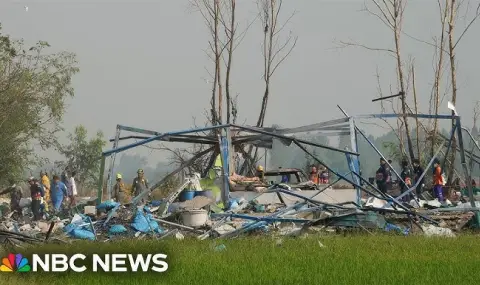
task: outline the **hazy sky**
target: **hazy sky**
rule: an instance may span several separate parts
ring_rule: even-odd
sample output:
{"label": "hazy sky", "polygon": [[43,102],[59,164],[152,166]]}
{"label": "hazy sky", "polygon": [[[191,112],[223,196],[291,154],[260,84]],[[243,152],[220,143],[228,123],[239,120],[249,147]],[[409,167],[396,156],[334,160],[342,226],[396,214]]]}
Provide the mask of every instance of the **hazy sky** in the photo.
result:
{"label": "hazy sky", "polygon": [[[205,67],[210,68],[211,64],[204,51],[208,45],[208,33],[199,14],[188,11],[188,1],[174,0],[128,1],[45,1],[16,1],[0,0],[0,19],[4,32],[30,42],[46,39],[55,50],[67,50],[78,54],[80,73],[74,77],[76,96],[69,103],[64,126],[69,130],[81,123],[93,131],[100,129],[109,137],[113,136],[116,123],[161,131],[185,129],[191,127],[193,115],[203,120],[204,109],[208,107],[211,86],[202,79],[208,77]],[[361,11],[364,1],[285,0],[282,13],[286,16],[298,10],[286,31],[299,36],[296,48],[276,73],[273,82],[266,122],[290,127],[343,117],[335,105],[340,105],[351,114],[379,113],[379,106],[370,101],[378,96],[375,73],[378,66],[385,93],[389,93],[390,86],[396,91],[395,67],[393,58],[381,53],[368,51],[360,48],[332,49],[335,45],[334,40],[356,41],[374,47],[393,47],[392,34],[378,19]],[[234,60],[232,92],[239,94],[240,121],[252,125],[258,116],[263,88],[261,77],[262,71],[261,43],[262,29],[260,22],[256,22],[236,52]],[[480,98],[479,62],[480,34],[479,22],[462,41],[458,48],[458,111],[465,116],[463,123],[470,126],[473,103]],[[421,110],[427,112],[433,78],[432,47],[403,36],[402,49],[405,61],[410,56],[415,58],[418,94]],[[440,31],[437,1],[423,0],[410,2],[405,13],[405,32],[414,37],[430,41]],[[236,3],[241,27],[254,18],[258,10],[254,0],[240,0]],[[466,25],[461,18],[458,23],[459,29]],[[447,111],[445,101],[440,109]],[[471,1],[471,5],[478,5],[478,1]]]}

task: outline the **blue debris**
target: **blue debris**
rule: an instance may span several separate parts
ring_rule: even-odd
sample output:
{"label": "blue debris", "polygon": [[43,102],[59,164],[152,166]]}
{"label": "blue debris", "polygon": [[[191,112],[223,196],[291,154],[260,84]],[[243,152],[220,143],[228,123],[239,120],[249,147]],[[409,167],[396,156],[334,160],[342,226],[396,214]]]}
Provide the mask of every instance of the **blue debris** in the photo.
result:
{"label": "blue debris", "polygon": [[151,204],[152,207],[156,207],[160,206],[163,202],[164,201],[158,200],[154,200],[156,201],[152,201]]}
{"label": "blue debris", "polygon": [[235,209],[239,207],[238,201],[234,199],[233,199],[229,201],[228,209],[233,210],[231,209]]}
{"label": "blue debris", "polygon": [[151,232],[160,233],[164,232],[164,231],[155,220],[152,219],[152,215],[147,213],[147,214],[138,209],[131,225],[135,230],[140,232],[147,233]]}
{"label": "blue debris", "polygon": [[[95,234],[90,218],[84,215],[79,215],[77,214],[72,221],[73,222],[69,224],[63,228],[64,232],[68,234],[70,236],[74,238],[81,239],[95,240]],[[75,217],[79,217],[81,219],[75,219]]]}
{"label": "blue debris", "polygon": [[398,226],[393,224],[387,223],[385,226],[385,231],[389,232],[391,231],[395,231],[402,234],[406,236],[407,235],[409,234],[410,228],[408,228],[402,229],[402,228]]}
{"label": "blue debris", "polygon": [[109,234],[112,235],[121,234],[127,232],[127,229],[122,225],[118,224],[116,225],[112,225],[109,230]]}
{"label": "blue debris", "polygon": [[96,240],[95,239],[95,235],[94,233],[90,231],[85,229],[75,228],[68,234],[75,238],[80,239]]}
{"label": "blue debris", "polygon": [[119,207],[120,205],[121,204],[110,200],[102,203],[96,207],[99,210],[104,210],[108,211],[116,207]]}

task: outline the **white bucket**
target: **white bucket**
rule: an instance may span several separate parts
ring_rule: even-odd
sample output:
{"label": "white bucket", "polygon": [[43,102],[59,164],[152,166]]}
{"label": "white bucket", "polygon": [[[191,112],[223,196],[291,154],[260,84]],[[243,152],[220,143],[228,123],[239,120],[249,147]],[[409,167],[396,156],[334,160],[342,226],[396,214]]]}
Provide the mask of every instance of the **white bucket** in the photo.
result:
{"label": "white bucket", "polygon": [[199,227],[205,225],[208,219],[208,213],[207,211],[202,209],[197,209],[199,210],[189,210],[182,212],[181,216],[183,223],[185,226],[194,227]]}

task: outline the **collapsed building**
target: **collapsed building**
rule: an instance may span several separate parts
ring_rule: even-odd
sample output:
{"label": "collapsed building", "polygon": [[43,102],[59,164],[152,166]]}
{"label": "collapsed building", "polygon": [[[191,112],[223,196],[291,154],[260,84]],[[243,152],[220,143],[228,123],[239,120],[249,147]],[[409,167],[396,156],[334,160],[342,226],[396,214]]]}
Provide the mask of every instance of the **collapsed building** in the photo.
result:
{"label": "collapsed building", "polygon": [[[121,237],[125,238],[151,236],[158,238],[173,236],[180,238],[187,234],[196,236],[200,239],[210,238],[229,238],[252,232],[269,232],[297,236],[313,230],[329,232],[341,229],[355,229],[371,233],[376,230],[391,231],[406,235],[416,233],[452,236],[466,226],[479,228],[479,205],[472,182],[471,168],[466,160],[467,156],[479,166],[480,160],[474,153],[464,150],[463,133],[467,133],[474,142],[476,149],[480,149],[470,132],[461,126],[460,115],[445,115],[409,114],[404,116],[429,119],[456,120],[449,137],[444,137],[445,143],[441,144],[427,165],[421,179],[425,176],[436,157],[442,152],[445,158],[450,151],[458,151],[466,190],[460,193],[457,201],[443,205],[428,197],[416,197],[408,203],[403,202],[403,197],[413,194],[420,180],[399,195],[382,192],[366,178],[362,176],[357,139],[361,135],[382,159],[388,160],[356,124],[358,119],[397,118],[404,115],[392,114],[377,114],[350,116],[343,109],[344,118],[293,128],[263,128],[230,124],[162,133],[118,124],[112,149],[102,153],[100,177],[96,197],[80,203],[70,217],[63,219],[56,217],[48,223],[26,227],[28,231],[36,231],[46,235],[45,241],[56,228],[62,228],[65,234],[75,238],[97,240],[110,240]],[[151,185],[127,204],[122,205],[111,200],[115,161],[116,154],[148,143],[157,142],[175,142],[207,145],[205,149],[195,154],[176,169]],[[239,154],[248,159],[244,147],[250,145],[260,148],[272,148],[274,138],[286,146],[295,145],[336,177],[325,185],[318,185],[299,178],[302,174],[297,169],[270,170],[271,175],[298,175],[296,183],[261,183],[257,180],[240,175],[236,160]],[[141,204],[150,193],[162,188],[165,182],[203,157],[207,157],[208,164],[203,173],[191,173],[164,199]],[[298,138],[294,135],[308,132],[316,132],[328,135],[350,135],[350,148],[340,149]],[[307,149],[306,146],[324,149],[344,155],[349,173],[340,173]],[[33,241],[31,235],[26,235],[11,221],[0,233],[4,240],[22,239],[21,234],[26,241]],[[353,186],[353,190],[335,190],[331,187],[343,180]],[[137,139],[134,143],[119,147],[119,141]],[[327,192],[331,195],[344,196],[335,202],[325,196]],[[401,183],[405,182],[392,166],[387,162]],[[126,131],[137,134],[122,137],[121,133]],[[457,141],[456,148],[452,149],[453,138]],[[110,166],[106,169],[108,159]]]}

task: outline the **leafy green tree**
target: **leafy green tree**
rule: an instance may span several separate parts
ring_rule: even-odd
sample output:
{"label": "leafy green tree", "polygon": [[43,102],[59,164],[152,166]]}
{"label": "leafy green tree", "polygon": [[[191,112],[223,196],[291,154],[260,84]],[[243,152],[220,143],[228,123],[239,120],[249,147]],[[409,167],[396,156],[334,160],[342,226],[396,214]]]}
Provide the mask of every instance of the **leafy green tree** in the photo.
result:
{"label": "leafy green tree", "polygon": [[102,132],[97,132],[95,137],[88,139],[88,134],[87,129],[81,125],[76,127],[73,133],[69,135],[69,144],[60,147],[60,153],[65,156],[64,167],[68,170],[77,172],[76,180],[82,185],[88,187],[94,187],[99,179],[100,166],[102,150],[106,143]]}
{"label": "leafy green tree", "polygon": [[25,47],[22,40],[14,40],[8,35],[2,34],[0,25],[0,180],[0,184],[10,177],[15,178],[23,174],[28,167],[39,160],[34,151],[34,145],[46,149],[57,145],[56,133],[62,130],[60,126],[64,112],[66,99],[73,96],[74,92],[71,83],[72,76],[78,71],[75,55],[67,52],[53,53],[48,51],[49,43],[41,41],[32,47]]}

